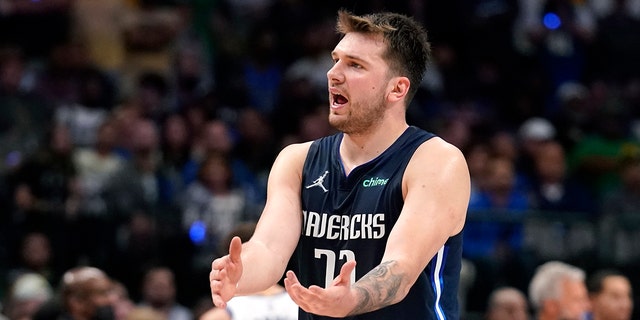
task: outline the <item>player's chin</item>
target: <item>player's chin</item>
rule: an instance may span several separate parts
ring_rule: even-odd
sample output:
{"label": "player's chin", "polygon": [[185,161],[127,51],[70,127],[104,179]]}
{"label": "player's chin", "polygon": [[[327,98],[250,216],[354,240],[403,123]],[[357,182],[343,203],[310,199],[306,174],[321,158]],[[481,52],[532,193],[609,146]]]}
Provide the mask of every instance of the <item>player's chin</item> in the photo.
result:
{"label": "player's chin", "polygon": [[337,114],[332,112],[329,116],[329,124],[338,129],[344,128],[347,122],[347,117],[343,115]]}

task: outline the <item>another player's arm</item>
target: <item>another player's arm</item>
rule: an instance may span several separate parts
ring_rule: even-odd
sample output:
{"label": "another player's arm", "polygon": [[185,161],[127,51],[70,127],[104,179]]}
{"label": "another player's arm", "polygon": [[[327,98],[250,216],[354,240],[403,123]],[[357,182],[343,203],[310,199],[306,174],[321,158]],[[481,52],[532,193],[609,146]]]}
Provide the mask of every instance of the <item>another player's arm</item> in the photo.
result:
{"label": "another player's arm", "polygon": [[456,235],[462,230],[465,220],[470,192],[470,180],[465,158],[458,149],[438,138],[433,138],[421,145],[415,153],[406,169],[403,179],[403,193],[405,197],[405,204],[398,220],[390,234],[384,255],[380,264],[356,282],[352,288],[357,291],[357,302],[354,308],[349,314],[354,315],[372,311],[402,301],[428,263],[451,236]]}
{"label": "another player's arm", "polygon": [[302,169],[310,143],[289,145],[282,150],[273,164],[268,180],[266,204],[252,237],[249,241],[243,244],[241,255],[244,269],[237,288],[236,294],[248,294],[264,290],[280,280],[284,273],[289,260],[294,251],[300,236],[302,221],[300,197],[302,173]]}

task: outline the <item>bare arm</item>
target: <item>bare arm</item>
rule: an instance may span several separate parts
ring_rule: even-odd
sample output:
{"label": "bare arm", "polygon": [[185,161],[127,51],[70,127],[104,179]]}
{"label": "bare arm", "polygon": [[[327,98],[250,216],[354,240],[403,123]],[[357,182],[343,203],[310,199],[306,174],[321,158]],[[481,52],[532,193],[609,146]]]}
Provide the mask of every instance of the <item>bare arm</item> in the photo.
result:
{"label": "bare arm", "polygon": [[299,239],[302,221],[300,195],[302,167],[309,147],[309,143],[292,145],[283,149],[274,163],[270,173],[267,192],[267,201],[252,238],[241,246],[239,239],[231,242],[230,249],[230,254],[215,260],[212,264],[212,270],[210,274],[210,283],[213,301],[219,307],[224,307],[229,299],[235,295],[251,294],[265,290],[280,280]]}
{"label": "bare arm", "polygon": [[470,192],[470,180],[467,166],[463,155],[458,149],[438,138],[434,138],[426,142],[417,150],[408,166],[403,179],[403,192],[405,196],[405,203],[399,219],[390,234],[381,264],[369,272],[353,285],[353,289],[358,290],[356,307],[348,314],[353,315],[372,311],[401,301],[406,295],[428,263],[449,238],[459,233],[464,225]]}

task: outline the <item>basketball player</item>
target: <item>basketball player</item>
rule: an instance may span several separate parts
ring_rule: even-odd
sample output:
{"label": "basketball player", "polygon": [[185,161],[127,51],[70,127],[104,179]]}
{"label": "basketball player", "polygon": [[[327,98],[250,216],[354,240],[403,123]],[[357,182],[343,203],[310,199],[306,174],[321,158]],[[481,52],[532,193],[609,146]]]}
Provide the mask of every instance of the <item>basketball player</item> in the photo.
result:
{"label": "basketball player", "polygon": [[267,201],[253,237],[244,244],[236,237],[229,246],[229,254],[213,261],[210,282],[213,303],[221,308],[235,295],[244,295],[264,290],[281,279],[292,256],[297,272],[287,271],[284,281],[287,292],[299,307],[299,319],[343,318],[348,319],[459,319],[457,291],[461,261],[461,234],[465,220],[470,190],[470,178],[463,155],[457,148],[432,134],[407,124],[405,113],[426,69],[430,48],[425,32],[419,24],[406,16],[390,13],[355,16],[345,11],[339,11],[337,29],[344,35],[331,54],[335,65],[328,71],[330,110],[329,121],[340,133],[310,142],[291,145],[283,149],[275,161],[269,178]]}

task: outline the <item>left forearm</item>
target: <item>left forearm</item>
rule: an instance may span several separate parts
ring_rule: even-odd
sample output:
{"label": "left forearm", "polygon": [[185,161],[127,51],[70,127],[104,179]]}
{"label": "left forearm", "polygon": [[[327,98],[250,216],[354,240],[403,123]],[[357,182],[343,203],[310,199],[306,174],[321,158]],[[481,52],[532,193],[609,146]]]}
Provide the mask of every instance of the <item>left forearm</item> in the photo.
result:
{"label": "left forearm", "polygon": [[356,315],[380,309],[398,302],[405,296],[408,291],[406,283],[407,279],[407,275],[395,268],[398,262],[393,260],[384,262],[373,269],[360,279],[351,287],[358,292],[358,302],[355,307],[348,315]]}

